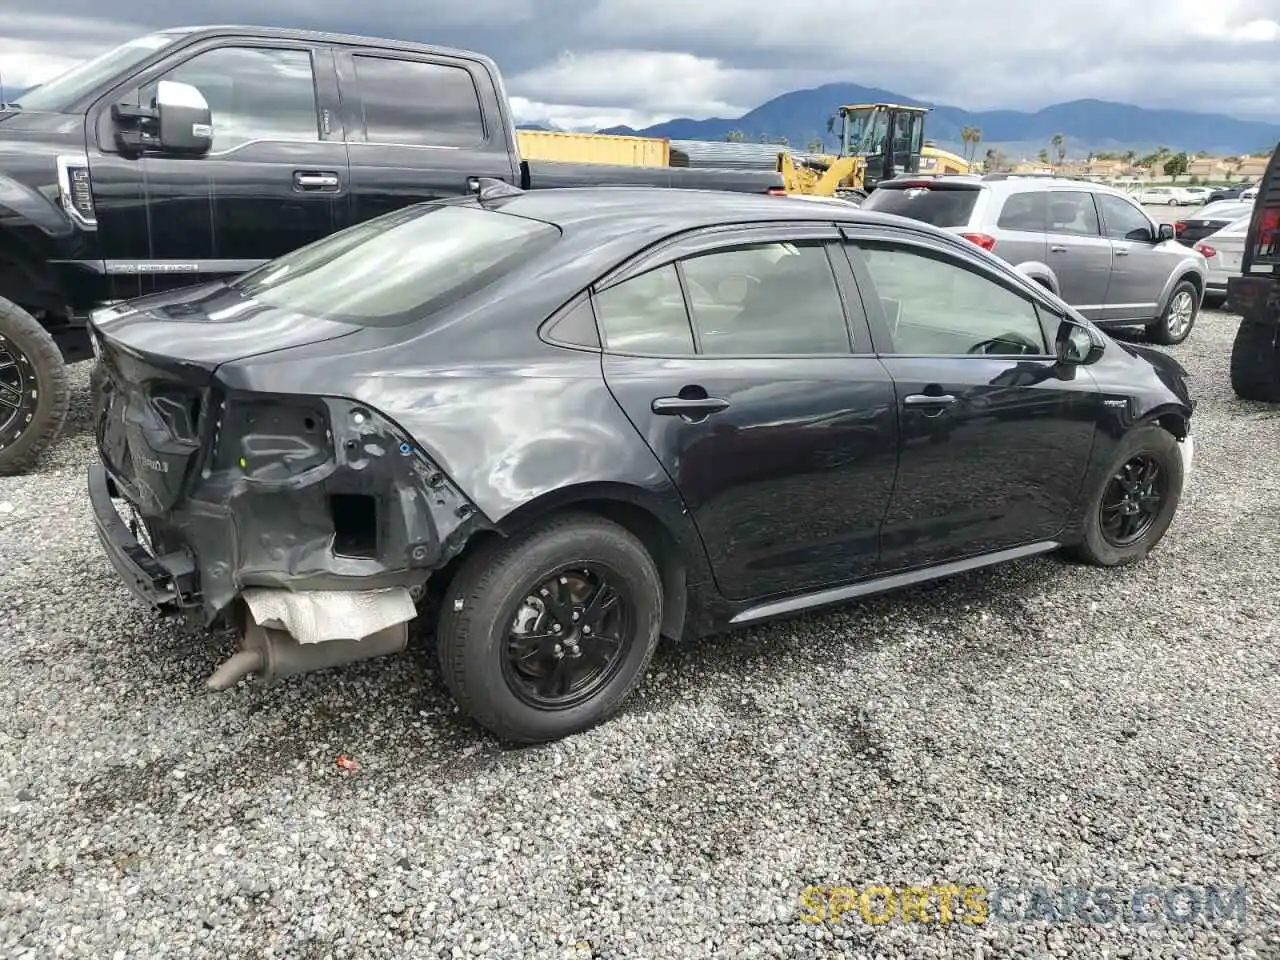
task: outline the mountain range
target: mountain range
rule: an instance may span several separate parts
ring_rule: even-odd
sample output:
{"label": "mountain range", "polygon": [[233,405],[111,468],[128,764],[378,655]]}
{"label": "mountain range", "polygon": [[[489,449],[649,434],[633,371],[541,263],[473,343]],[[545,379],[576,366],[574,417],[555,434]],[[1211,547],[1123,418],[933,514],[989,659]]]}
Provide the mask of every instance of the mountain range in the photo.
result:
{"label": "mountain range", "polygon": [[839,105],[863,102],[893,102],[931,107],[925,122],[925,137],[945,148],[963,152],[961,130],[967,126],[982,129],[979,157],[988,149],[996,149],[1011,157],[1034,157],[1057,134],[1064,135],[1069,157],[1080,157],[1105,151],[1122,153],[1132,150],[1141,155],[1163,146],[1175,151],[1200,152],[1220,156],[1270,152],[1280,138],[1280,124],[1248,121],[1224,115],[1148,108],[1100,100],[1078,100],[1055,104],[1033,112],[1010,110],[970,111],[954,106],[927,103],[889,91],[850,83],[835,83],[783,94],[737,118],[675,119],[638,130],[621,125],[597,131],[604,133],[721,141],[736,131],[747,141],[786,139],[790,145],[803,149],[814,140],[822,140],[826,150],[837,144],[825,126]]}

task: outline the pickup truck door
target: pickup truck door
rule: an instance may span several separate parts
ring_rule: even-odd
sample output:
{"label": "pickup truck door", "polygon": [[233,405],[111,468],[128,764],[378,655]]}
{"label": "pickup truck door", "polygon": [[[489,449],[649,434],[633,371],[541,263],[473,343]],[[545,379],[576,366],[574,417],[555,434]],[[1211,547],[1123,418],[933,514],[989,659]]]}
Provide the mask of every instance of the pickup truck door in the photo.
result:
{"label": "pickup truck door", "polygon": [[[338,102],[332,52],[326,44],[279,39],[214,38],[176,52],[100,103],[90,122],[96,127],[98,147],[90,161],[105,266],[114,296],[125,297],[236,274],[328,235],[347,223],[348,152],[336,120]],[[162,78],[187,83],[199,89],[210,106],[214,133],[212,149],[204,156],[188,157],[150,151],[140,157],[124,156],[115,148],[110,107],[115,102],[149,105]]]}
{"label": "pickup truck door", "polygon": [[370,48],[335,47],[339,91],[350,160],[353,219],[358,222],[413,203],[463,195],[473,191],[477,178],[489,177],[518,183],[518,169],[507,116],[508,107],[498,85],[483,63],[459,57]]}

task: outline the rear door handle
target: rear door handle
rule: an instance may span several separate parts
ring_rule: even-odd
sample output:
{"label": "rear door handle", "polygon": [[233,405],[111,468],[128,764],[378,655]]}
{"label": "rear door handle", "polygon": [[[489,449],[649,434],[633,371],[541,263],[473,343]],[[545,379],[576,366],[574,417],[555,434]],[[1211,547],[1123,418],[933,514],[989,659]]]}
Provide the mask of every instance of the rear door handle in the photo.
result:
{"label": "rear door handle", "polygon": [[907,406],[948,406],[957,402],[957,398],[949,394],[939,395],[919,394],[905,396],[903,403]]}
{"label": "rear door handle", "polygon": [[1069,249],[1065,246],[1055,245],[1050,247],[1050,252],[1057,253],[1067,253]]}
{"label": "rear door handle", "polygon": [[293,175],[293,182],[296,189],[303,191],[311,191],[332,192],[337,190],[340,182],[337,173],[326,171],[295,171]]}
{"label": "rear door handle", "polygon": [[651,410],[655,415],[701,417],[720,412],[728,408],[730,404],[728,400],[716,397],[688,398],[674,396],[655,398],[651,404]]}

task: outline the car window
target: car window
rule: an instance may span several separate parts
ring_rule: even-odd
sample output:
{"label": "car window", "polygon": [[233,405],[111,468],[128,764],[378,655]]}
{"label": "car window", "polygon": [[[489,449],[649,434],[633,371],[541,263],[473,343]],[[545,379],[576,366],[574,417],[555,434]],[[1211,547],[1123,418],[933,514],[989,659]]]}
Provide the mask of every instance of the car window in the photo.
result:
{"label": "car window", "polygon": [[557,226],[484,209],[444,205],[422,205],[402,209],[341,230],[239,276],[230,285],[248,298],[290,311],[365,326],[386,326],[415,322],[480,291],[554,244],[561,234]]}
{"label": "car window", "polygon": [[670,264],[644,273],[594,295],[595,311],[607,349],[618,352],[657,355],[689,355],[695,352],[691,326],[676,266]]}
{"label": "car window", "polygon": [[911,218],[940,227],[964,226],[968,223],[980,191],[976,188],[959,188],[951,187],[934,189],[927,185],[913,185],[904,187],[881,185],[862,202],[861,209],[887,213]]}
{"label": "car window", "polygon": [[946,355],[985,354],[1045,355],[1048,351],[1034,302],[957,261],[934,252],[861,240],[854,245],[860,251],[886,315],[893,353],[901,355]]}
{"label": "car window", "polygon": [[1054,191],[1049,196],[1049,232],[1087,236],[1100,236],[1100,228],[1097,214],[1092,197],[1089,193],[1081,191]]}
{"label": "car window", "polygon": [[305,50],[256,47],[220,47],[197,54],[142,89],[141,104],[152,104],[160,79],[185,83],[198,88],[210,107],[213,130],[212,151],[219,152],[253,140],[319,140],[318,113],[311,54]]}
{"label": "car window", "polygon": [[1015,193],[1006,199],[997,222],[997,226],[1004,229],[1034,232],[1045,232],[1047,224],[1047,194],[1043,191]]}
{"label": "car window", "polygon": [[1099,194],[1097,198],[1106,224],[1106,235],[1112,239],[1142,242],[1150,240],[1153,234],[1150,222],[1143,213],[1125,200],[1105,194]]}
{"label": "car window", "polygon": [[711,355],[744,354],[772,356],[850,352],[849,334],[837,285],[824,244],[820,243],[762,243],[691,257],[680,262],[700,353]]}
{"label": "car window", "polygon": [[382,57],[357,55],[353,56],[367,141],[389,144],[448,146],[474,146],[484,141],[485,133],[479,96],[471,74],[463,67]]}

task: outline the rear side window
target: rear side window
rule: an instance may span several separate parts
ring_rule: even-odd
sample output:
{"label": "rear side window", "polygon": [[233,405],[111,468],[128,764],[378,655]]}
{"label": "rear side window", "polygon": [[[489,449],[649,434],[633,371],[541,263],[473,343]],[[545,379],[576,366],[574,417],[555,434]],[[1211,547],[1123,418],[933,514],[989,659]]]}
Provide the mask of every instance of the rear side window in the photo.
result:
{"label": "rear side window", "polygon": [[560,234],[558,228],[542,222],[473,207],[431,206],[403,209],[359,224],[295,251],[241,276],[231,285],[246,296],[272,306],[364,325],[389,325],[412,322],[480,290],[555,243]]}
{"label": "rear side window", "polygon": [[1006,199],[996,225],[1003,229],[1032,232],[1045,232],[1047,223],[1047,200],[1045,191],[1015,193]]}
{"label": "rear side window", "polygon": [[357,55],[353,59],[363,113],[363,121],[368,142],[405,145],[474,146],[483,142],[485,135],[481,105],[472,75],[463,67],[419,61]]}
{"label": "rear side window", "polygon": [[890,187],[882,184],[878,189],[874,190],[861,205],[862,209],[908,217],[940,227],[957,227],[967,225],[978,195],[978,189],[936,189],[926,186]]}
{"label": "rear side window", "polygon": [[1053,233],[1087,236],[1100,236],[1099,220],[1092,195],[1086,192],[1066,191],[1051,192],[1048,198],[1049,218],[1049,231]]}

